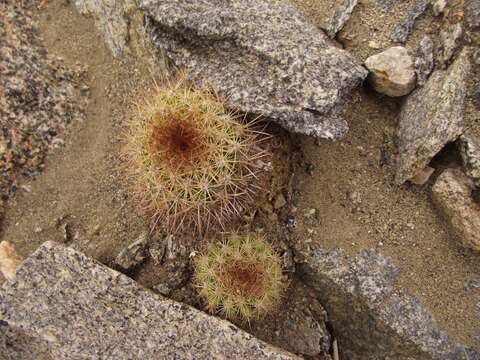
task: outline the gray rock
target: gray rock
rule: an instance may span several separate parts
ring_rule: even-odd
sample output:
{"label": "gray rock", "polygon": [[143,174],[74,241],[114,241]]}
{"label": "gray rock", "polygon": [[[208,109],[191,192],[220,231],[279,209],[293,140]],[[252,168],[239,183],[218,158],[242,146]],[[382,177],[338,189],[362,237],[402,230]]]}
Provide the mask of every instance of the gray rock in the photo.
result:
{"label": "gray rock", "polygon": [[461,23],[454,24],[450,24],[445,28],[441,30],[440,35],[442,46],[442,50],[441,61],[443,65],[448,64],[450,60],[460,47],[463,31]]}
{"label": "gray rock", "polygon": [[464,168],[466,173],[473,181],[476,187],[480,189],[480,139],[470,134],[464,133],[459,139],[458,144]]}
{"label": "gray rock", "polygon": [[296,359],[296,357],[271,346],[255,338],[226,321],[210,316],[186,305],[165,299],[142,288],[133,280],[71,249],[63,247],[48,241],[23,263],[14,282],[0,289],[0,320],[13,330],[20,329],[32,338],[42,340],[47,344],[53,358],[57,360],[70,359],[189,359],[235,358],[242,359]]}
{"label": "gray rock", "polygon": [[391,36],[391,40],[396,43],[404,44],[412,31],[416,20],[425,12],[429,4],[429,0],[416,0],[415,4],[410,10],[405,17],[394,29]]}
{"label": "gray rock", "polygon": [[121,251],[115,259],[114,265],[124,271],[128,271],[132,269],[140,264],[146,259],[147,255],[148,232],[142,232],[136,241],[128,246]]}
{"label": "gray rock", "polygon": [[421,40],[418,47],[417,51],[417,55],[415,61],[415,70],[417,77],[417,84],[422,87],[426,82],[429,76],[434,68],[434,53],[433,55],[434,45],[432,39],[426,34]]}
{"label": "gray rock", "polygon": [[427,166],[429,162],[443,147],[446,143],[455,141],[463,131],[463,121],[464,103],[466,95],[466,82],[471,68],[468,50],[464,50],[447,71],[437,70],[431,75],[424,87],[416,90],[409,96],[404,104],[399,117],[399,154],[397,159],[396,182],[400,184],[413,177]]}
{"label": "gray rock", "polygon": [[327,33],[330,38],[335,38],[336,34],[343,28],[345,24],[349,19],[351,15],[353,10],[357,4],[359,0],[344,0],[344,2],[336,9],[334,14],[330,20],[329,18],[328,24],[326,29]]}
{"label": "gray rock", "polygon": [[378,54],[372,55],[365,61],[365,65],[370,72],[368,79],[372,84],[376,91],[394,97],[408,95],[415,87],[415,81],[416,77],[415,73],[413,60],[404,47],[396,46],[388,49]]}
{"label": "gray rock", "polygon": [[88,14],[93,16],[97,25],[102,33],[108,47],[116,57],[124,57],[129,51],[129,13],[133,12],[136,7],[135,0],[118,0],[114,1],[98,0],[75,0],[74,2],[79,11],[83,14]]}
{"label": "gray rock", "polygon": [[475,202],[472,197],[473,183],[460,169],[446,169],[438,178],[432,189],[433,199],[435,204],[449,225],[454,236],[460,240],[465,247],[480,252],[480,205]]}
{"label": "gray rock", "polygon": [[403,292],[393,291],[398,271],[390,260],[373,250],[364,251],[354,257],[348,257],[342,250],[325,250],[314,244],[308,251],[298,250],[297,256],[304,262],[298,267],[303,280],[315,289],[318,296],[328,313],[330,323],[334,330],[343,358],[354,360],[366,359],[365,354],[368,354],[368,359],[413,359],[417,360],[432,359],[462,359],[456,356],[458,346],[452,344],[445,332],[439,330],[436,324],[424,306],[415,298]]}
{"label": "gray rock", "polygon": [[466,0],[464,4],[464,21],[467,28],[470,31],[480,30],[480,2],[477,0]]}
{"label": "gray rock", "polygon": [[191,78],[197,85],[210,85],[217,89],[232,107],[253,115],[262,115],[275,121],[288,130],[321,138],[338,139],[346,133],[348,127],[343,117],[349,94],[368,74],[349,53],[333,46],[325,35],[302,17],[294,6],[286,1],[236,0],[227,1],[215,0],[206,0],[194,2],[187,0],[142,0],[139,7],[147,14],[148,30],[155,45],[164,51],[177,67],[187,69]]}

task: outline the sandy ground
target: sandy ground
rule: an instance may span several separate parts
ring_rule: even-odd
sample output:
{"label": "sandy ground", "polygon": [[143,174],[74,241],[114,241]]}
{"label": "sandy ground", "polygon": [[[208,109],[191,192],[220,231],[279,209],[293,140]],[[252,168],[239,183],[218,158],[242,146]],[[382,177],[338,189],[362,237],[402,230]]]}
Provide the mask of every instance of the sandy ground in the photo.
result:
{"label": "sandy ground", "polygon": [[[319,241],[327,248],[342,247],[352,254],[372,246],[392,257],[401,270],[400,285],[408,289],[425,303],[442,326],[457,340],[480,349],[479,319],[475,313],[476,294],[464,289],[465,282],[480,277],[480,257],[464,251],[450,235],[431,204],[430,195],[432,180],[422,187],[410,185],[398,186],[393,183],[395,149],[393,143],[397,117],[401,102],[383,97],[366,88],[356,93],[347,115],[351,129],[345,139],[336,143],[316,143],[312,139],[292,135],[292,143],[300,143],[295,152],[295,166],[292,170],[280,160],[276,188],[289,198],[288,181],[290,176],[295,175],[291,213],[297,220],[296,240]],[[124,246],[132,242],[146,227],[145,220],[136,215],[117,169],[122,121],[131,101],[132,90],[147,85],[151,78],[144,63],[128,64],[113,59],[97,32],[92,31],[93,22],[81,16],[60,1],[50,1],[47,7],[39,13],[40,29],[48,49],[71,65],[79,62],[87,65],[89,73],[90,99],[86,121],[73,127],[64,147],[48,158],[45,172],[33,182],[31,193],[19,193],[8,205],[0,239],[13,241],[21,255],[26,256],[48,239],[64,242],[108,264]],[[412,1],[405,1],[398,5],[397,12],[386,12],[378,21],[371,2],[361,1],[341,35],[356,34],[353,39],[343,42],[361,61],[376,51],[367,45],[372,38],[382,46],[387,46],[391,28]],[[295,0],[307,17],[320,26],[323,20],[333,8],[333,2],[314,0]],[[259,216],[270,220],[257,222],[276,234],[280,234],[287,214],[270,211],[264,207]],[[453,148],[449,148],[433,162],[438,169],[457,162]],[[153,284],[152,274],[138,274],[138,279],[147,286]],[[419,27],[434,30],[435,21],[422,19]],[[277,155],[289,158],[291,149],[283,144]],[[419,36],[420,30],[412,35],[411,45]]]}

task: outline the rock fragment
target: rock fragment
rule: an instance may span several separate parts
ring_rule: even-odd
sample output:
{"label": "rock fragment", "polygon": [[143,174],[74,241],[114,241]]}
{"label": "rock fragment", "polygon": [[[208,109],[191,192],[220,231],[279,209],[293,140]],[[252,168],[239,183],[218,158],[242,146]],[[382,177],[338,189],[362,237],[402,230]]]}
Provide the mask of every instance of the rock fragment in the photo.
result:
{"label": "rock fragment", "polygon": [[[0,320],[10,329],[23,331],[32,338],[40,340],[50,351],[52,358],[59,360],[88,359],[201,359],[224,358],[247,359],[299,359],[294,355],[282,351],[255,338],[228,322],[208,315],[186,305],[163,298],[141,287],[133,280],[73,250],[48,241],[25,261],[18,271],[15,281],[0,289]],[[33,347],[32,352],[38,351]]]}
{"label": "rock fragment", "polygon": [[419,185],[423,185],[429,181],[430,176],[434,173],[435,169],[429,166],[426,167],[426,168],[417,173],[418,174],[409,180],[414,184]]}
{"label": "rock fragment", "polygon": [[286,1],[235,0],[227,1],[207,0],[196,2],[184,0],[142,0],[139,7],[147,16],[147,28],[153,42],[177,67],[187,69],[190,77],[197,85],[209,85],[215,87],[231,106],[251,115],[262,115],[275,121],[288,130],[320,138],[337,139],[343,136],[347,130],[347,125],[343,117],[350,91],[360,84],[367,74],[350,54],[333,46],[323,33],[303,18],[294,6]]}
{"label": "rock fragment", "polygon": [[450,24],[445,28],[441,30],[440,35],[441,40],[442,44],[442,52],[441,61],[443,65],[448,64],[450,60],[460,47],[463,31],[461,23],[457,23],[455,24]]}
{"label": "rock fragment", "polygon": [[415,61],[415,70],[417,77],[417,83],[419,86],[423,86],[434,68],[434,53],[433,55],[434,45],[432,39],[426,34],[421,40],[418,47],[417,51],[417,55]]}
{"label": "rock fragment", "polygon": [[328,36],[331,38],[335,38],[336,34],[343,28],[345,24],[349,19],[354,9],[358,2],[358,0],[344,0],[344,2],[336,9],[334,14],[328,22],[327,28],[326,28]]}
{"label": "rock fragment", "polygon": [[2,241],[0,244],[0,272],[4,278],[10,281],[14,281],[16,272],[22,261],[21,257],[17,253],[13,245],[7,241]]}
{"label": "rock fragment", "polygon": [[452,231],[453,235],[459,239],[465,247],[476,251],[480,251],[480,205],[474,201],[472,197],[473,185],[472,181],[459,169],[447,169],[440,175],[432,189],[434,203],[447,221]]}
{"label": "rock fragment", "polygon": [[136,241],[125,248],[119,253],[114,262],[115,266],[119,268],[123,271],[128,271],[132,269],[136,266],[143,262],[147,256],[148,234],[147,232],[142,232]]}
{"label": "rock fragment", "polygon": [[394,97],[407,95],[414,89],[416,76],[415,73],[413,60],[404,47],[396,46],[388,49],[378,54],[369,57],[364,63],[370,72],[368,79],[372,84],[376,91]]}
{"label": "rock fragment", "polygon": [[429,4],[429,0],[416,0],[415,4],[410,10],[404,19],[395,28],[391,36],[391,40],[396,43],[404,44],[413,29],[415,22],[426,10]]}
{"label": "rock fragment", "polygon": [[466,175],[472,179],[476,187],[480,189],[480,139],[470,134],[464,133],[459,139],[458,143],[463,165]]}
{"label": "rock fragment", "polygon": [[446,143],[455,141],[463,131],[463,116],[466,93],[466,81],[470,71],[469,51],[465,48],[448,70],[437,70],[430,77],[424,87],[416,90],[406,100],[399,116],[399,154],[397,158],[396,183],[401,184],[418,174],[443,147]]}

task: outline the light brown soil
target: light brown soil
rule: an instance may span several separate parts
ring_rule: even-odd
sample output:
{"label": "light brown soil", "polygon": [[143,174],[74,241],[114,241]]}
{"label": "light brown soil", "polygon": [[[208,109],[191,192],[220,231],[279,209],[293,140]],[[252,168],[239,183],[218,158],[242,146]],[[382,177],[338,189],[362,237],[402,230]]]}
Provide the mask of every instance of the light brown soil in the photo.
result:
{"label": "light brown soil", "polygon": [[[438,321],[457,340],[480,348],[480,343],[473,338],[480,333],[474,307],[476,299],[473,293],[463,290],[466,281],[480,276],[480,257],[463,250],[449,234],[444,223],[438,216],[430,201],[431,181],[422,187],[410,185],[398,186],[394,184],[394,130],[401,100],[387,99],[366,89],[356,93],[347,115],[351,129],[346,138],[336,143],[322,143],[318,145],[311,139],[295,135],[293,143],[297,141],[304,160],[296,163],[293,205],[297,208],[292,213],[297,221],[296,238],[305,241],[320,241],[324,247],[342,247],[352,254],[366,248],[375,247],[392,257],[401,270],[400,285],[407,288],[424,302]],[[21,255],[26,256],[47,240],[65,241],[65,228],[68,244],[108,264],[124,246],[131,243],[146,227],[145,219],[137,216],[124,189],[122,178],[116,169],[120,147],[121,125],[131,100],[132,90],[147,86],[151,78],[145,64],[122,63],[114,59],[106,48],[92,21],[81,16],[60,0],[52,1],[39,14],[40,28],[48,49],[69,64],[87,64],[90,77],[91,99],[85,122],[72,128],[65,147],[48,158],[45,172],[33,182],[31,192],[19,194],[8,205],[0,239],[13,241]],[[343,33],[356,35],[343,43],[362,61],[369,55],[378,51],[369,47],[368,42],[375,39],[383,48],[389,45],[390,30],[412,1],[405,1],[394,11],[383,14],[379,21],[371,3],[362,0]],[[295,0],[306,15],[319,26],[334,2],[315,0]],[[278,166],[274,187],[283,190],[288,201],[285,184],[289,181],[289,168],[283,162]],[[272,208],[259,211],[265,219],[264,232],[278,232],[277,215]],[[153,285],[151,263],[136,278],[146,286]],[[439,167],[444,167],[446,162],[455,160],[448,152],[438,160]],[[424,18],[419,25],[434,31],[435,22]],[[277,155],[289,157],[288,149],[280,149]],[[419,36],[417,31],[408,43],[414,45]]]}

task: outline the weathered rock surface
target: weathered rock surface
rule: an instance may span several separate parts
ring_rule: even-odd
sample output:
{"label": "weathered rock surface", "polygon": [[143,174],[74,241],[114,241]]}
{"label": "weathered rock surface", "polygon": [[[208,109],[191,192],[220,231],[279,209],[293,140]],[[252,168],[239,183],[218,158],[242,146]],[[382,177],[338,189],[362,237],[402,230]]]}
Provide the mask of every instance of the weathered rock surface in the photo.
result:
{"label": "weathered rock surface", "polygon": [[455,24],[451,24],[445,28],[441,30],[440,35],[441,40],[442,44],[442,50],[441,61],[443,64],[447,64],[460,47],[463,31],[461,23],[457,23]]}
{"label": "weathered rock surface", "polygon": [[466,0],[464,4],[465,24],[468,29],[468,30],[472,31],[476,30],[480,30],[480,2],[477,0]]}
{"label": "weathered rock surface", "polygon": [[429,0],[416,0],[415,4],[410,10],[405,17],[395,28],[391,36],[391,40],[394,42],[404,44],[412,31],[416,20],[425,12],[429,4]]}
{"label": "weathered rock surface", "polygon": [[432,11],[434,15],[435,16],[439,16],[443,13],[445,8],[447,4],[447,0],[436,0],[432,1]]}
{"label": "weathered rock surface", "polygon": [[209,0],[194,2],[186,0],[142,0],[139,7],[148,15],[148,30],[155,45],[164,51],[177,67],[187,69],[191,78],[196,84],[214,86],[230,105],[252,115],[262,115],[272,119],[288,130],[321,138],[338,139],[344,135],[348,127],[343,117],[349,93],[365,78],[366,72],[349,53],[333,46],[322,32],[304,19],[293,5],[286,1],[233,0],[229,1]]}
{"label": "weathered rock surface", "polygon": [[14,331],[21,330],[34,339],[42,340],[48,347],[51,357],[57,360],[68,359],[98,359],[102,358],[117,359],[200,359],[223,358],[256,359],[295,359],[296,357],[273,347],[244,332],[228,322],[209,316],[186,305],[165,299],[145,290],[129,278],[73,250],[48,241],[25,261],[17,273],[16,280],[0,290],[0,315],[1,323]]}
{"label": "weathered rock surface", "polygon": [[261,323],[261,327],[255,330],[255,335],[261,338],[265,337],[272,343],[276,344],[294,353],[310,356],[322,355],[326,355],[330,353],[331,336],[326,327],[327,316],[325,310],[319,302],[311,290],[302,284],[298,283],[292,286],[289,294],[279,310],[274,314]]}
{"label": "weathered rock surface", "polygon": [[415,62],[415,70],[417,77],[417,85],[423,86],[426,82],[429,76],[434,68],[434,53],[433,55],[434,45],[432,39],[426,34],[421,40],[418,47]]}
{"label": "weathered rock surface", "polygon": [[148,236],[148,232],[143,232],[138,238],[137,240],[122,250],[115,259],[114,263],[115,267],[123,271],[128,271],[132,269],[136,266],[140,264],[145,260],[147,256]]}
{"label": "weathered rock surface", "polygon": [[334,14],[328,22],[327,27],[327,33],[330,38],[335,38],[336,34],[342,29],[345,24],[349,19],[354,9],[358,2],[358,0],[344,0],[344,2],[336,9]]}
{"label": "weathered rock surface", "polygon": [[437,207],[444,216],[450,227],[454,235],[460,239],[464,246],[473,250],[480,251],[480,204],[476,203],[472,197],[473,183],[460,169],[446,169],[438,178],[432,189],[433,199]]}
{"label": "weathered rock surface", "polygon": [[445,332],[439,330],[436,324],[424,306],[415,297],[403,292],[393,291],[398,271],[391,261],[373,250],[364,251],[354,257],[348,257],[342,250],[325,250],[315,245],[307,251],[301,251],[296,254],[304,262],[298,267],[303,279],[316,290],[319,298],[329,314],[329,321],[337,337],[342,358],[354,360],[367,359],[413,359],[417,360],[432,359],[465,359],[474,358],[480,355],[471,349],[452,344]]}
{"label": "weathered rock surface", "polygon": [[388,49],[378,54],[369,57],[364,63],[370,72],[368,79],[372,84],[376,91],[393,97],[406,95],[412,91],[415,87],[415,81],[416,77],[413,60],[404,47],[396,46]]}
{"label": "weathered rock surface", "polygon": [[459,139],[459,143],[458,143],[461,156],[465,172],[473,181],[476,187],[480,188],[480,139],[470,134],[464,133]]}
{"label": "weathered rock surface", "polygon": [[463,131],[463,116],[466,93],[466,81],[471,68],[468,50],[463,50],[456,60],[447,71],[437,70],[431,75],[424,87],[416,90],[409,96],[403,107],[399,116],[399,154],[397,160],[396,183],[401,184],[413,177],[428,165],[429,161],[441,150],[446,143],[455,141]]}

